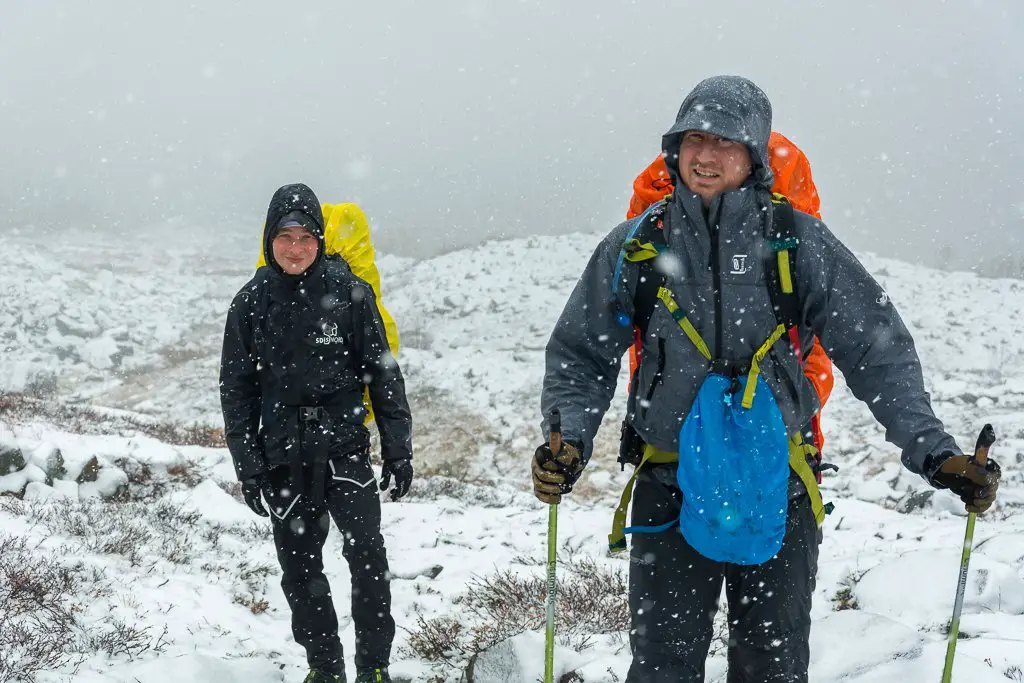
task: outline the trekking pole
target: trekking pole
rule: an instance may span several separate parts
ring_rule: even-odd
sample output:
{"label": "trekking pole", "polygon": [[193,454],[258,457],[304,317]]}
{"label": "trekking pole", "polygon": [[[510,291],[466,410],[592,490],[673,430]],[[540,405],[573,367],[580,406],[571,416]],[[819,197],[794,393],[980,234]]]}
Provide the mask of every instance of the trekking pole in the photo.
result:
{"label": "trekking pole", "polygon": [[[973,544],[973,539],[976,517],[976,513],[970,512],[968,517],[960,567],[960,571],[949,635],[942,679],[942,683],[951,683],[952,670],[959,630],[959,625],[966,587],[969,561]],[[986,424],[979,435],[973,459],[977,465],[985,466],[988,456],[988,452],[995,440],[995,433],[991,424]]]}
{"label": "trekking pole", "polygon": [[[546,608],[545,659],[545,674],[544,683],[553,683],[553,671],[555,616],[556,573],[557,521],[557,504],[553,503],[549,505],[547,539],[547,585]],[[562,445],[562,439],[560,417],[560,412],[556,409],[551,412],[550,421],[549,447],[553,455],[557,457]]]}

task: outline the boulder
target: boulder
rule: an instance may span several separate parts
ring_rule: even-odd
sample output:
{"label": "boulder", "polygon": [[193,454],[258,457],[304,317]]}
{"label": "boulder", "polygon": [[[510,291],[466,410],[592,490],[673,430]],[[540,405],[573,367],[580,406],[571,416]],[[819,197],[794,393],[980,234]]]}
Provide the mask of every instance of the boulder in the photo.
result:
{"label": "boulder", "polygon": [[76,480],[80,484],[88,483],[96,481],[101,468],[97,456],[94,455],[86,462]]}
{"label": "boulder", "polygon": [[0,476],[11,474],[20,470],[25,466],[26,462],[22,452],[16,442],[5,440],[0,441]]}
{"label": "boulder", "polygon": [[[544,663],[545,641],[544,633],[525,632],[499,643],[475,655],[471,658],[465,674],[466,683],[533,683],[544,678]],[[554,659],[554,680],[560,683],[576,683],[583,680],[576,672],[579,666],[586,663],[575,651],[556,645]]]}
{"label": "boulder", "polygon": [[67,471],[65,467],[63,456],[59,448],[49,443],[43,443],[34,450],[30,457],[30,462],[41,468],[44,472],[46,476],[46,484],[52,487],[54,480],[61,479],[66,475]]}

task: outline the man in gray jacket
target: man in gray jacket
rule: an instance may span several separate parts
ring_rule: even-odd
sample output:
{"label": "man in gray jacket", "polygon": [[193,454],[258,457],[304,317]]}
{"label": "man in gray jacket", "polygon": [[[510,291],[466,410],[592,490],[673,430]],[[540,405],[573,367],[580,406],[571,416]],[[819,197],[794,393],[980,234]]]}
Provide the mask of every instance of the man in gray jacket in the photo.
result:
{"label": "man in gray jacket", "polygon": [[[799,303],[793,344],[775,332],[781,327],[771,289],[775,213],[784,208],[772,200],[767,147],[771,126],[771,106],[764,92],[745,78],[723,76],[703,80],[683,101],[674,126],[663,136],[663,151],[677,191],[653,212],[619,225],[597,247],[549,339],[542,402],[543,414],[560,413],[563,447],[555,454],[545,445],[537,449],[532,466],[535,494],[543,502],[556,503],[571,489],[589,458],[594,437],[613,396],[622,355],[634,341],[633,325],[641,318],[642,356],[626,420],[647,459],[637,475],[631,523],[648,529],[672,529],[633,535],[629,578],[633,660],[627,682],[701,682],[723,580],[729,607],[729,683],[806,682],[811,599],[814,588],[822,512],[814,475],[801,476],[798,465],[782,474],[787,506],[779,551],[764,562],[737,564],[713,559],[695,549],[678,522],[684,502],[677,470],[710,456],[680,447],[680,433],[709,375],[730,374],[738,391],[740,378],[770,389],[784,438],[800,447],[819,399],[801,370],[799,349],[817,335],[856,396],[866,402],[902,455],[904,465],[936,487],[954,490],[972,511],[985,511],[995,499],[1000,470],[993,460],[984,468],[965,456],[932,411],[913,340],[887,295],[847,248],[818,220],[796,211],[792,219],[791,259],[784,275]],[[664,241],[652,272],[627,255],[644,249],[635,236],[654,219]],[[637,292],[654,271],[662,281],[652,309],[639,311]]]}

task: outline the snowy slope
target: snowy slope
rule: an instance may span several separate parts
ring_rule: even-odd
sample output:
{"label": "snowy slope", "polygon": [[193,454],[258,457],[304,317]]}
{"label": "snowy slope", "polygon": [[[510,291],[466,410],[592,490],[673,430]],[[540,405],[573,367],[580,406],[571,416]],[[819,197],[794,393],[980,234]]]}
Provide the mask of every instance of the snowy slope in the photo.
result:
{"label": "snowy slope", "polygon": [[[526,492],[526,458],[537,442],[537,406],[545,338],[599,235],[501,241],[419,262],[382,257],[386,304],[399,322],[404,346],[400,356],[413,402],[420,472],[456,477],[421,478],[407,502],[384,505],[385,534],[394,571],[398,644],[406,644],[418,616],[460,615],[468,581],[508,567],[525,576],[541,576],[545,513]],[[88,654],[75,677],[68,666],[39,678],[48,681],[275,681],[300,679],[301,657],[288,635],[287,612],[266,527],[230,495],[232,473],[225,450],[170,445],[111,426],[112,434],[71,434],[41,419],[26,419],[1,436],[31,452],[45,442],[61,447],[71,479],[91,456],[136,478],[143,463],[153,480],[136,486],[139,499],[117,504],[94,502],[95,487],[35,482],[25,503],[0,498],[0,534],[25,539],[32,552],[65,561],[91,580],[77,592],[82,623],[104,631],[116,615],[145,627],[150,647],[131,662],[126,652]],[[68,235],[46,255],[33,234],[16,235],[18,268],[4,270],[0,314],[0,383],[12,390],[55,371],[59,397],[183,422],[219,420],[216,382],[221,326],[227,303],[250,271],[252,240],[227,231],[214,237],[181,235],[172,249],[154,239],[93,244],[83,235]],[[829,459],[843,467],[826,485],[837,511],[827,520],[816,596],[812,681],[935,681],[942,666],[944,626],[951,608],[964,519],[946,493],[922,499],[923,482],[901,470],[896,451],[840,381],[825,414]],[[917,338],[936,410],[967,448],[983,422],[993,421],[1000,438],[994,451],[1006,471],[1000,506],[979,524],[956,680],[1005,681],[1024,668],[1024,493],[1019,465],[1024,459],[1024,283],[926,269],[867,255],[863,261],[885,286]],[[592,467],[579,491],[562,509],[563,564],[589,557],[610,571],[626,569],[624,560],[604,556],[611,502],[627,478],[613,463],[622,400],[616,400],[607,420]],[[584,654],[586,681],[620,681],[628,665],[628,647],[622,634],[599,637]],[[107,547],[71,518],[88,519],[100,529],[112,509],[139,524],[134,545]],[[347,577],[336,534],[328,540],[328,569],[340,607],[348,600]],[[402,650],[393,671],[429,681],[428,664]],[[720,680],[725,660],[719,653],[709,663],[709,680]],[[345,641],[351,650],[352,625],[343,623]],[[435,564],[445,567],[433,580],[425,571]]]}

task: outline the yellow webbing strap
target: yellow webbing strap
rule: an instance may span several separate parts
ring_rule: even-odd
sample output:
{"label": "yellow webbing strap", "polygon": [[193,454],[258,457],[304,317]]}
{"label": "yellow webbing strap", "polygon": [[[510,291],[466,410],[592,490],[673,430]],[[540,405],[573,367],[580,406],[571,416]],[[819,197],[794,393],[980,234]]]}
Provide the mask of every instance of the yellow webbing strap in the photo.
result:
{"label": "yellow webbing strap", "polygon": [[792,294],[794,290],[791,275],[790,266],[789,249],[784,249],[777,252],[779,276],[780,276],[780,284],[782,292],[786,294]]}
{"label": "yellow webbing strap", "polygon": [[656,247],[651,242],[642,243],[639,239],[633,238],[624,244],[624,251],[625,259],[632,262],[642,262],[657,257],[659,253]]}
{"label": "yellow webbing strap", "polygon": [[639,472],[643,465],[649,462],[657,464],[678,462],[678,454],[658,449],[650,445],[646,445],[640,463],[636,466],[621,495],[619,504],[616,508],[613,518],[612,530],[608,537],[610,552],[618,552],[626,549],[627,545],[624,530],[626,526],[626,515],[631,500],[635,482]]}
{"label": "yellow webbing strap", "polygon": [[759,365],[775,343],[781,338],[786,335],[786,328],[781,324],[776,327],[774,331],[753,356],[743,397],[742,406],[747,409],[751,409],[758,377],[760,371]]}
{"label": "yellow webbing strap", "polygon": [[813,445],[805,442],[799,433],[789,441],[789,461],[790,467],[803,483],[809,496],[812,510],[816,523],[820,527],[823,523],[826,513],[816,476],[811,466],[811,462],[816,462],[818,451]]}
{"label": "yellow webbing strap", "polygon": [[[646,445],[640,462],[627,482],[613,516],[612,530],[608,537],[610,552],[619,552],[627,548],[625,533],[627,511],[631,501],[636,479],[640,470],[645,463],[661,464],[678,462],[678,453],[658,449],[650,445]],[[808,493],[813,514],[817,525],[821,527],[826,514],[816,477],[810,463],[816,461],[817,449],[812,445],[804,442],[800,434],[789,440],[789,466],[802,482]]]}
{"label": "yellow webbing strap", "polygon": [[702,355],[708,360],[712,360],[712,356],[708,347],[692,324],[679,308],[669,290],[664,287],[660,287],[658,293],[658,297],[665,305],[669,312],[683,330],[687,336]]}

